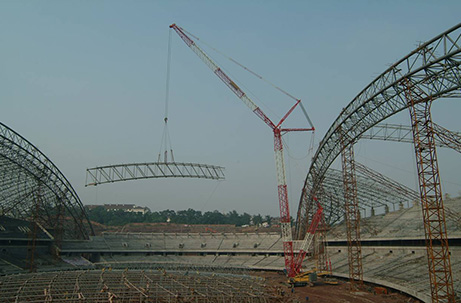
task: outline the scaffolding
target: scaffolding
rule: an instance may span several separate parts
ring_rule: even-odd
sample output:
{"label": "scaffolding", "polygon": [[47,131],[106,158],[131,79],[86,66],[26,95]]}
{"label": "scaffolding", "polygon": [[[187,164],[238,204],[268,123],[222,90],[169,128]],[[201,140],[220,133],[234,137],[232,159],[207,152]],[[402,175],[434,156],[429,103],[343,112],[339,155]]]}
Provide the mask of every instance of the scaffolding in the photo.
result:
{"label": "scaffolding", "polygon": [[432,97],[428,95],[424,91],[413,84],[410,79],[404,79],[401,84],[405,89],[405,95],[406,99],[409,104],[409,110],[411,118],[418,174],[421,201],[423,213],[428,261],[430,283],[431,287],[432,302],[455,302],[450,256],[441,185],[434,135],[431,112]]}
{"label": "scaffolding", "polygon": [[75,271],[40,273],[17,275],[12,275],[0,278],[0,294],[3,302],[216,302],[220,303],[233,302],[253,303],[266,302],[285,302],[283,297],[267,287],[263,279],[244,275],[222,274],[206,272],[157,270],[151,271],[105,270],[88,270],[86,271]]}
{"label": "scaffolding", "polygon": [[346,134],[342,134],[343,139],[341,141],[343,148],[341,152],[343,177],[345,208],[345,218],[347,229],[348,252],[349,278],[353,288],[359,288],[363,283],[362,254],[360,236],[360,213],[357,196],[357,186],[353,145],[353,141],[348,138]]}

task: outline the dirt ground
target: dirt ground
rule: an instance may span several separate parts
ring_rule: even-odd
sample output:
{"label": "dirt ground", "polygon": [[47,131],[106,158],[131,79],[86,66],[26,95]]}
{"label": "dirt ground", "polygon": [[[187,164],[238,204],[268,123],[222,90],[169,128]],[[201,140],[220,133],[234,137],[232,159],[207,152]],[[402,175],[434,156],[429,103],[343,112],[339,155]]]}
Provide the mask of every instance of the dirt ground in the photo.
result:
{"label": "dirt ground", "polygon": [[285,302],[292,302],[339,303],[396,303],[404,302],[409,303],[415,303],[420,301],[404,294],[387,289],[388,294],[374,294],[376,285],[365,285],[363,290],[357,291],[350,291],[351,286],[349,282],[344,280],[338,280],[339,285],[332,285],[324,284],[319,281],[314,286],[296,287],[293,293],[290,287],[285,283],[287,279],[284,274],[275,272],[255,272],[251,274],[266,279],[266,283],[271,287],[271,292],[275,288],[277,292],[284,291],[286,299]]}

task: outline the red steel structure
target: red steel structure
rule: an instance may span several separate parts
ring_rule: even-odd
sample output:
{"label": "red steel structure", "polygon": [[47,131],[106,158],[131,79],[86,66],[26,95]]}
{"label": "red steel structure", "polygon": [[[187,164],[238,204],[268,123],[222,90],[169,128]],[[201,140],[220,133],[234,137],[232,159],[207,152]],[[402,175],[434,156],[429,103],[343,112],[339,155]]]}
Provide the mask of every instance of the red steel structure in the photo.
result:
{"label": "red steel structure", "polygon": [[405,78],[401,83],[405,90],[405,96],[407,101],[411,119],[417,165],[420,193],[423,215],[428,260],[429,274],[431,289],[432,302],[444,302],[455,303],[455,298],[446,225],[441,186],[434,135],[434,131],[430,109],[432,102],[432,97],[427,95],[424,91],[413,85],[409,79]]}
{"label": "red steel structure", "polygon": [[314,240],[314,237],[318,229],[318,227],[322,219],[323,215],[323,209],[317,201],[317,210],[312,219],[311,224],[302,243],[298,254],[294,260],[293,267],[293,276],[301,272],[302,266],[303,261],[308,251],[311,247]]}
{"label": "red steel structure", "polygon": [[[235,95],[265,123],[271,128],[274,134],[274,147],[276,167],[279,205],[283,245],[285,257],[285,267],[289,276],[295,276],[300,270],[299,261],[301,254],[304,258],[307,248],[302,249],[296,258],[293,251],[293,246],[291,222],[289,208],[287,186],[283,150],[282,135],[289,132],[297,132],[314,131],[314,127],[306,128],[282,128],[282,124],[299,104],[302,109],[301,100],[297,99],[295,103],[276,125],[241,89],[204,51],[196,45],[196,43],[187,35],[183,29],[175,24],[171,24],[170,28],[175,30],[180,37],[193,52],[212,70],[214,74],[224,82]],[[306,114],[308,120],[310,121]]]}

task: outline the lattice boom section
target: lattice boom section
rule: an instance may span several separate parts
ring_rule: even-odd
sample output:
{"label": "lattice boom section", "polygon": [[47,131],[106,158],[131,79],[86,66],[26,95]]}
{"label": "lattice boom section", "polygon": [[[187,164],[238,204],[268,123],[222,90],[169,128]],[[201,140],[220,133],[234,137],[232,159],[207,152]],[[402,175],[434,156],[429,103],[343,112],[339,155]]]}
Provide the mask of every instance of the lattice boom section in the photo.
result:
{"label": "lattice boom section", "polygon": [[105,271],[91,270],[89,271],[55,272],[5,276],[0,278],[0,295],[3,302],[155,302],[245,302],[249,303],[258,302],[281,302],[281,298],[276,294],[269,291],[262,279],[241,275],[218,274],[191,272],[176,272],[154,271],[150,272],[138,271]]}
{"label": "lattice boom section", "polygon": [[86,186],[122,181],[153,178],[199,178],[219,180],[224,179],[224,168],[217,166],[191,163],[161,162],[156,162],[152,163],[146,163],[124,164],[100,167],[87,169],[87,181]]}

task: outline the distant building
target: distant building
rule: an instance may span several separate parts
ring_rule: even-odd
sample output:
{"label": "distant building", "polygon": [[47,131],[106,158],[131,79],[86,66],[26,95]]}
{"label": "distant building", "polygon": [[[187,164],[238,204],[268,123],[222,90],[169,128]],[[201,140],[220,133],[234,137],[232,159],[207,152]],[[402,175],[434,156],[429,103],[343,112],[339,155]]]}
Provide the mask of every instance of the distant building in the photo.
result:
{"label": "distant building", "polygon": [[127,212],[139,213],[144,214],[151,211],[148,207],[145,207],[137,206],[134,204],[105,204],[103,205],[86,205],[87,208],[91,210],[92,209],[102,206],[106,211],[117,211],[121,210]]}

